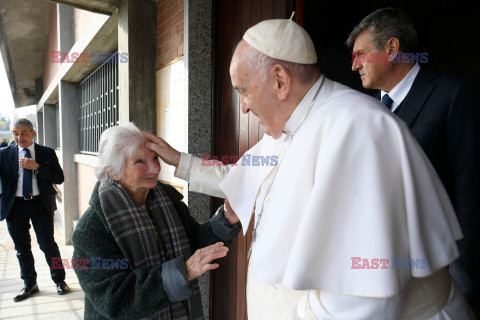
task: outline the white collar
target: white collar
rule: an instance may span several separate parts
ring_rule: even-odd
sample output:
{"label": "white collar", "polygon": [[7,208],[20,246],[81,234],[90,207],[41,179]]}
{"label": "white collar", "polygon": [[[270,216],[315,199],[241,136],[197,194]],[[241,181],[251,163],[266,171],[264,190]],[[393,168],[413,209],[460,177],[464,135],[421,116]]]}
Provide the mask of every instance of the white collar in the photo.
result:
{"label": "white collar", "polygon": [[19,152],[25,150],[23,149],[27,149],[31,152],[29,153],[32,154],[34,153],[34,148],[35,144],[34,141],[31,145],[26,148],[20,147],[22,146],[17,145],[18,147]]}
{"label": "white collar", "polygon": [[389,96],[393,101],[391,110],[394,111],[403,101],[410,90],[417,75],[420,69],[418,62],[414,66],[406,76],[389,92],[381,90],[381,99],[387,92]]}
{"label": "white collar", "polygon": [[285,123],[283,130],[286,133],[291,133],[297,128],[306,112],[308,111],[309,105],[312,101],[318,89],[322,82],[324,75],[321,75],[319,78],[306,94]]}

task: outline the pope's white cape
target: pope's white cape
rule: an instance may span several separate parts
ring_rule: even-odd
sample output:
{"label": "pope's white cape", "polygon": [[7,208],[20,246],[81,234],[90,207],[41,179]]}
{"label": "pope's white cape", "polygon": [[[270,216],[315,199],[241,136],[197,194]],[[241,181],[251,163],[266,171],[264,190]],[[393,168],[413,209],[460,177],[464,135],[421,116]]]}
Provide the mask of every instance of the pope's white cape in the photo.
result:
{"label": "pope's white cape", "polygon": [[[411,277],[426,277],[452,262],[459,255],[455,241],[463,236],[446,192],[435,171],[404,123],[389,112],[376,100],[333,81],[326,80],[309,116],[296,134],[280,168],[265,208],[258,237],[253,249],[254,263],[250,265],[252,277],[258,281],[301,290],[316,289],[348,294],[378,297],[392,296],[403,290]],[[238,165],[231,168],[219,186],[241,220],[245,232],[251,218],[257,195],[272,167],[255,167]],[[284,134],[278,141],[266,134],[259,143],[246,153],[257,155],[278,154]],[[352,257],[367,259],[390,259],[387,269],[352,269]],[[392,269],[391,257],[406,259],[421,259],[429,263],[411,268]]]}

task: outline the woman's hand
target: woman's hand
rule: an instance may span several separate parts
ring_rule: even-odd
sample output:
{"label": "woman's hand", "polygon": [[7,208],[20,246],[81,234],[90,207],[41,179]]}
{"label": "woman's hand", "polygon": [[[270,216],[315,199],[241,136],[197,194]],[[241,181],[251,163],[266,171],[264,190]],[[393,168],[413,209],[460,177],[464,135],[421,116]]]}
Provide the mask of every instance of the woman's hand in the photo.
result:
{"label": "woman's hand", "polygon": [[240,221],[238,217],[231,207],[227,198],[225,199],[224,210],[224,215],[227,221],[230,225],[233,225],[239,222]]}
{"label": "woman's hand", "polygon": [[172,147],[163,139],[145,131],[141,130],[144,135],[151,143],[147,143],[147,148],[157,153],[165,163],[173,166],[178,167],[180,161],[181,153]]}
{"label": "woman's hand", "polygon": [[186,261],[186,280],[189,281],[193,280],[207,271],[215,269],[219,267],[219,264],[215,263],[210,263],[214,260],[222,258],[226,256],[229,249],[221,242],[217,243],[198,250]]}

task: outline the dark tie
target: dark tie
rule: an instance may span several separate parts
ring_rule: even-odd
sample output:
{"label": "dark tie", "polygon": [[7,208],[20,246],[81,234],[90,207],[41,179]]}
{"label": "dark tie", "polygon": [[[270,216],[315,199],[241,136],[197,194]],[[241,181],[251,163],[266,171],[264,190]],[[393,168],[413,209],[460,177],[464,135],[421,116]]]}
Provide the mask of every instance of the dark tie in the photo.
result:
{"label": "dark tie", "polygon": [[[31,199],[33,194],[32,183],[32,177],[33,171],[24,168],[23,171],[23,196],[28,199]],[[29,150],[25,148],[25,158],[31,158],[30,152]]]}
{"label": "dark tie", "polygon": [[383,104],[390,110],[391,110],[393,102],[393,101],[389,96],[388,94],[385,94],[382,99]]}

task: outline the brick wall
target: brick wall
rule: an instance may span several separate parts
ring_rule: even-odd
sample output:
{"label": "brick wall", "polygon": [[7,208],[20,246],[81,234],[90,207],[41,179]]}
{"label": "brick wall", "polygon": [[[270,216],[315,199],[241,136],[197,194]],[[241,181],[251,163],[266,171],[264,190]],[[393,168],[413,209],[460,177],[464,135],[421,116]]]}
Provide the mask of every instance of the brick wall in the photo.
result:
{"label": "brick wall", "polygon": [[51,56],[52,51],[58,51],[57,22],[57,11],[56,4],[51,4],[50,19],[47,45],[44,68],[43,85],[44,90],[46,90],[57,72],[59,67],[59,63],[51,63],[52,55]]}
{"label": "brick wall", "polygon": [[157,0],[157,60],[156,67],[159,68],[175,60],[184,56],[184,0]]}
{"label": "brick wall", "polygon": [[77,163],[78,181],[78,195],[79,215],[80,218],[83,215],[89,206],[89,201],[94,187],[97,181],[97,179],[94,172],[94,168],[90,166],[79,163]]}

